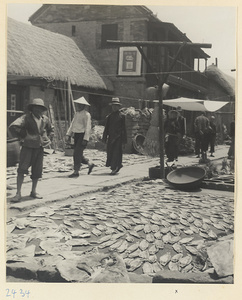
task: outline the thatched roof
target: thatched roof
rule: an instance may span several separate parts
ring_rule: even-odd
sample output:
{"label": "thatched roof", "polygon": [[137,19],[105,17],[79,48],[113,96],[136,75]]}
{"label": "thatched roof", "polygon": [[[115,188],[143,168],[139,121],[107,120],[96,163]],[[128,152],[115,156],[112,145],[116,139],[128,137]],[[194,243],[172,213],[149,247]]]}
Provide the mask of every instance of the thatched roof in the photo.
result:
{"label": "thatched roof", "polygon": [[7,48],[7,71],[9,76],[12,75],[21,77],[40,78],[50,78],[55,80],[66,81],[70,79],[71,84],[81,86],[86,88],[110,90],[98,73],[72,39],[63,35],[54,33],[47,30],[19,22],[8,17],[8,35],[7,39],[8,43]]}
{"label": "thatched roof", "polygon": [[221,71],[216,65],[212,64],[213,65],[208,66],[205,72],[206,76],[210,79],[214,81],[218,84],[231,96],[235,96],[235,80],[233,77],[226,74]]}

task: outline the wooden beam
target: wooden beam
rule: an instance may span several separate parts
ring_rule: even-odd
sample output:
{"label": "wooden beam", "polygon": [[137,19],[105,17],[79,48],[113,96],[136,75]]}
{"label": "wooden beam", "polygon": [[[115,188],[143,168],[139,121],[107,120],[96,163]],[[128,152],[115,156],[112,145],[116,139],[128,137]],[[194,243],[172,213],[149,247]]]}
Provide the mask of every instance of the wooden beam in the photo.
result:
{"label": "wooden beam", "polygon": [[167,46],[165,47],[174,46],[178,46],[178,47],[182,45],[192,47],[207,48],[211,48],[212,46],[212,44],[206,43],[194,43],[190,42],[174,41],[129,41],[111,40],[107,40],[107,44],[111,45],[126,46],[137,46],[135,47],[142,46],[156,46],[154,45],[161,46]]}

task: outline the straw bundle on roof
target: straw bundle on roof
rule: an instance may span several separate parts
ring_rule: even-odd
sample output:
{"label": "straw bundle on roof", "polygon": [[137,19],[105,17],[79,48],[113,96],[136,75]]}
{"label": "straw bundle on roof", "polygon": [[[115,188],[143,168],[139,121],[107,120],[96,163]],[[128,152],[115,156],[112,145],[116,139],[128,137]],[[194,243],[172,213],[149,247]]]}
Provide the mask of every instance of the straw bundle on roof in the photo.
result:
{"label": "straw bundle on roof", "polygon": [[7,64],[8,75],[15,75],[45,78],[50,78],[55,80],[66,81],[69,79],[71,84],[96,89],[107,89],[106,85],[95,69],[88,60],[72,39],[63,35],[55,33],[30,25],[19,22],[12,19],[8,18],[8,44],[7,53],[8,57]]}

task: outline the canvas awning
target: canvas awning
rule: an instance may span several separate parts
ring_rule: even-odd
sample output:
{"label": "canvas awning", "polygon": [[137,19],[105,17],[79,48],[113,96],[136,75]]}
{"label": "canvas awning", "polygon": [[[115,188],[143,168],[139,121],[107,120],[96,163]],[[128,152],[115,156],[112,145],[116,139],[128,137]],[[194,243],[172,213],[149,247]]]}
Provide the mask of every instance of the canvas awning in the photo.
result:
{"label": "canvas awning", "polygon": [[163,100],[163,105],[167,105],[175,108],[179,106],[180,106],[182,110],[195,111],[203,111],[214,112],[218,110],[227,104],[229,102],[216,101],[208,100],[194,99],[181,97],[181,98],[167,100]]}

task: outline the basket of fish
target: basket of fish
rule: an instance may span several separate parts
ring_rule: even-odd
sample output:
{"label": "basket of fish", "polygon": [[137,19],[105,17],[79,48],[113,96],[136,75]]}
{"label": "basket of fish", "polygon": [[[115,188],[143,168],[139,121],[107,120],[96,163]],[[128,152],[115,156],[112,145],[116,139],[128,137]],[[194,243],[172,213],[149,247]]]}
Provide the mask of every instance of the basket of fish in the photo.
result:
{"label": "basket of fish", "polygon": [[200,188],[203,180],[206,174],[206,170],[204,168],[196,166],[189,166],[187,167],[177,168],[177,169],[170,172],[167,176],[167,180],[173,187],[184,190],[192,190]]}

